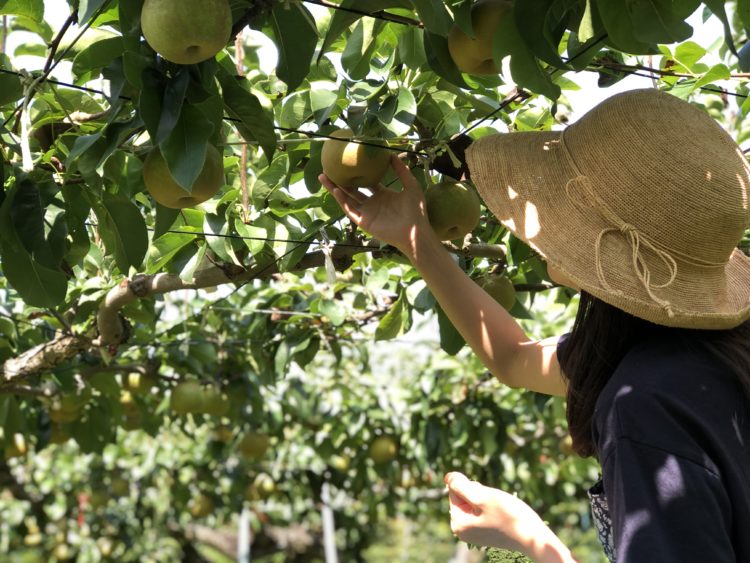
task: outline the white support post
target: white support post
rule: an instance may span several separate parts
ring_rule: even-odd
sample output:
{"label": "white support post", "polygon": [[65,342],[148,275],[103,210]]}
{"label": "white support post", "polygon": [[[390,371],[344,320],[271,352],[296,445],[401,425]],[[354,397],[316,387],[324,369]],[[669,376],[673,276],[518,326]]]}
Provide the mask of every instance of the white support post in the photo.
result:
{"label": "white support post", "polygon": [[243,506],[238,525],[237,554],[237,563],[250,563],[251,559],[251,547],[252,535],[250,515],[250,510],[245,506]]}
{"label": "white support post", "polygon": [[335,535],[335,527],[333,510],[330,505],[330,486],[328,482],[322,484],[321,493],[321,497],[322,505],[321,512],[323,528],[323,538],[325,558],[325,563],[338,563]]}

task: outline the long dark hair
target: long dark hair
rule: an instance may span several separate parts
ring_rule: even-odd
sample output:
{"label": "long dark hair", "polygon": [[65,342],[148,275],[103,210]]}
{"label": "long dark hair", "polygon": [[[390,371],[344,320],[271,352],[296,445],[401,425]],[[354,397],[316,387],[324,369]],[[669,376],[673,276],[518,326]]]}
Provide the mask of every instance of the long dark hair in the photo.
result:
{"label": "long dark hair", "polygon": [[595,405],[600,393],[625,355],[635,344],[667,333],[680,336],[707,349],[719,361],[723,361],[731,372],[735,373],[750,401],[750,320],[730,330],[700,330],[664,327],[633,316],[583,291],[581,291],[579,309],[570,335],[563,345],[559,360],[564,376],[568,380],[567,403],[567,417],[574,450],[585,458],[596,454],[592,436],[592,422]]}

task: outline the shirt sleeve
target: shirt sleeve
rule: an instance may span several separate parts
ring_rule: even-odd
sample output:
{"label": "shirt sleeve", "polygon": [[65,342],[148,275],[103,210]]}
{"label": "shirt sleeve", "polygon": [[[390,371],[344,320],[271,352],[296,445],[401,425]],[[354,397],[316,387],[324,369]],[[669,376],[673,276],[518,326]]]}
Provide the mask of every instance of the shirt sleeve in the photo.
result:
{"label": "shirt sleeve", "polygon": [[734,563],[736,559],[730,538],[731,520],[730,503],[720,477],[699,463],[628,437],[620,437],[611,441],[602,464],[602,478],[609,506],[618,563],[640,563],[645,561]]}

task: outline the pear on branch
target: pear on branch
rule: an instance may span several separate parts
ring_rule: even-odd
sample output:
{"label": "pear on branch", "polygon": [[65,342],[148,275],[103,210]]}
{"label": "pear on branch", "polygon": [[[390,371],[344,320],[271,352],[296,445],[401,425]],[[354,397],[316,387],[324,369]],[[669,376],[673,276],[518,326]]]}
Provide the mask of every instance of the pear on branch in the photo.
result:
{"label": "pear on branch", "polygon": [[452,28],[448,36],[448,42],[449,52],[458,69],[465,73],[479,75],[496,75],[500,72],[495,63],[493,55],[493,40],[495,33],[503,19],[511,16],[512,8],[512,2],[508,0],[480,0],[471,8],[471,15],[474,37],[469,36],[457,25]]}
{"label": "pear on branch", "polygon": [[232,15],[228,0],[145,0],[141,14],[141,26],[144,37],[150,46],[166,60],[179,64],[196,64],[213,57],[226,46],[231,37]]}

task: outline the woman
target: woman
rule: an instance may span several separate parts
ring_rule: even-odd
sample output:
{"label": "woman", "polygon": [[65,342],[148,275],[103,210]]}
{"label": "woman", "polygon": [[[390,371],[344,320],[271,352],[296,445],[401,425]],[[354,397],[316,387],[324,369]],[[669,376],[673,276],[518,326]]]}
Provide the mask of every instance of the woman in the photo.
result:
{"label": "woman", "polygon": [[[459,269],[430,228],[420,187],[403,163],[394,158],[392,163],[404,187],[400,193],[377,187],[369,194],[334,186],[324,175],[320,179],[357,226],[402,251],[423,277],[444,310],[484,364],[505,384],[568,398],[567,416],[576,451],[583,456],[596,455],[602,467],[602,480],[589,491],[593,512],[608,557],[621,563],[651,561],[750,562],[750,259],[736,248],[750,222],[750,166],[731,138],[707,114],[668,94],[653,90],[634,90],[608,99],[563,132],[534,132],[487,136],[474,143],[467,153],[470,173],[489,210],[506,226],[547,260],[551,279],[581,291],[579,311],[571,334],[532,342],[513,318]],[[514,549],[537,561],[574,561],[569,551],[533,510],[515,496],[476,483],[456,472],[446,475],[453,532],[469,543]]]}

